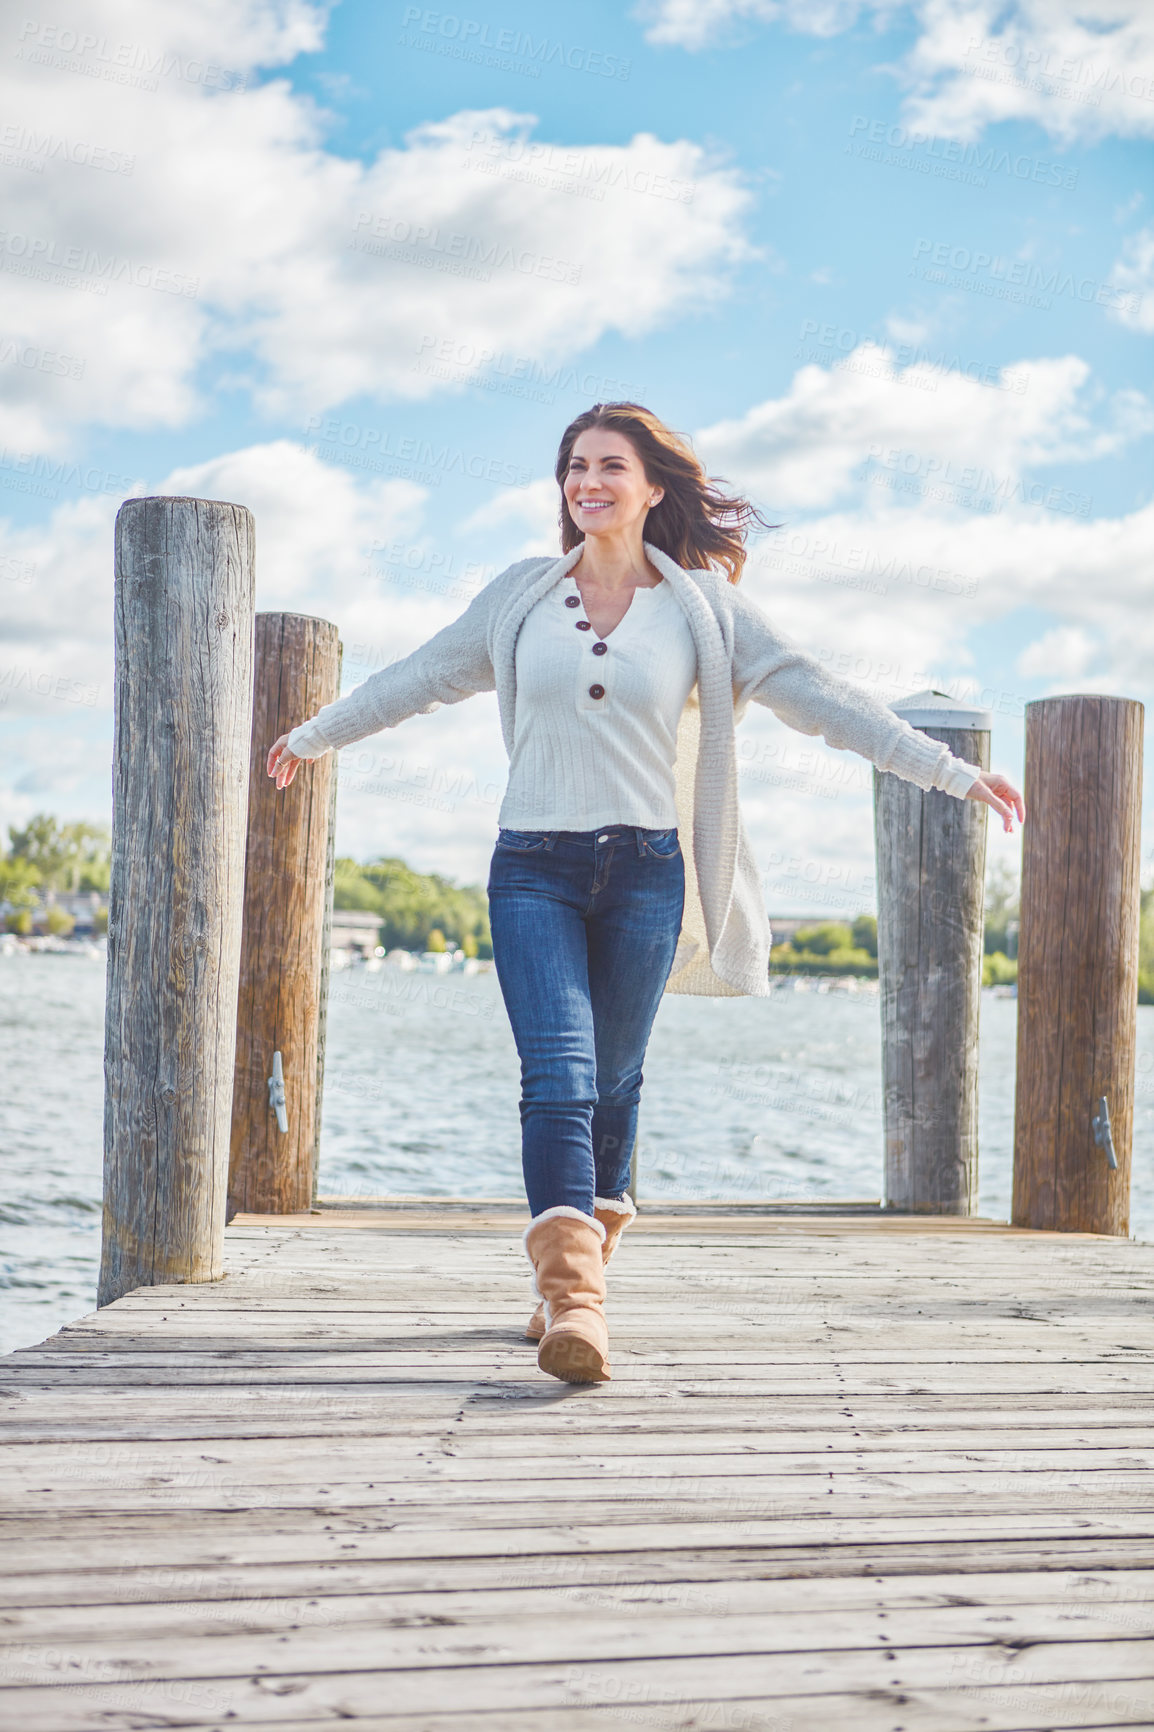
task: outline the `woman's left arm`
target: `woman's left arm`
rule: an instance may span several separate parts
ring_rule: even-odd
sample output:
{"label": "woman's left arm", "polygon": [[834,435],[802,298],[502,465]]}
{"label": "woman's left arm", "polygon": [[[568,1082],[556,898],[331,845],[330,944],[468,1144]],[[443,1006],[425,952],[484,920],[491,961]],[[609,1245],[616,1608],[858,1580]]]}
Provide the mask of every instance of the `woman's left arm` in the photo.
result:
{"label": "woman's left arm", "polygon": [[1014,812],[1023,821],[1026,812],[1020,792],[999,772],[984,771],[951,753],[944,743],[931,738],[853,682],[838,677],[780,633],[750,599],[730,585],[733,626],[732,667],[734,706],[739,715],[750,700],[766,705],[789,726],[807,735],[822,735],[831,746],[855,751],[879,767],[925,789],[938,788],[959,798],[972,798],[990,805],[1002,818],[1005,831],[1011,831]]}

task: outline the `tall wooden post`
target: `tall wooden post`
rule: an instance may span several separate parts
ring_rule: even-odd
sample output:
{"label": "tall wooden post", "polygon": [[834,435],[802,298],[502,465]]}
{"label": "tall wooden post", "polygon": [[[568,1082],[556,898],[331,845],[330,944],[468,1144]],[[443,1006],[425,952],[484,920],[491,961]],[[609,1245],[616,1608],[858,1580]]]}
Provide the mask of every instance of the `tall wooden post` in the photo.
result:
{"label": "tall wooden post", "polygon": [[[279,792],[266,770],[268,748],[282,734],[339,697],[341,648],[335,624],[292,613],[259,613],[256,618],[256,648],[242,944],[229,1178],[229,1212],[289,1213],[308,1209],[313,1201],[320,1130],[337,757],[331,752],[300,767],[292,784]],[[284,1130],[270,1101],[269,1079],[279,1052],[284,1079]]]}
{"label": "tall wooden post", "polygon": [[1018,964],[1018,1014],[1013,1201],[1013,1224],[1030,1227],[1124,1235],[1128,1232],[1134,1095],[1139,923],[1143,705],[1135,700],[1096,695],[1052,697],[1026,705],[1025,807]]}
{"label": "tall wooden post", "polygon": [[[968,1215],[976,1211],[978,1185],[978,1028],[980,1000],[987,806],[935,790],[923,791],[910,781],[874,770],[878,909],[878,957],[882,1022],[886,1207],[917,1213]],[[931,690],[892,706],[895,712],[969,762],[988,769],[991,715]]]}
{"label": "tall wooden post", "polygon": [[114,791],[105,1026],[104,1202],[99,1306],[143,1285],[221,1278],[240,946],[248,749],[251,724],[255,524],[244,506],[189,498],[157,497],[125,501],[116,518]]}

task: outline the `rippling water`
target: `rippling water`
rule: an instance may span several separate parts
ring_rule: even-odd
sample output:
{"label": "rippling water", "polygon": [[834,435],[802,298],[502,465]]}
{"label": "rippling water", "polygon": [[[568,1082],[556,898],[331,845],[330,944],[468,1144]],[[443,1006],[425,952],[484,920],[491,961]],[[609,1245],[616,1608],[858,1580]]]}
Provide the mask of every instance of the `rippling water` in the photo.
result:
{"label": "rippling water", "polygon": [[[670,995],[663,999],[647,1054],[639,1140],[640,1197],[877,1198],[881,1188],[880,1030],[876,995],[784,990],[763,999],[712,999]],[[332,975],[320,1190],[338,1194],[520,1195],[517,1057],[495,974],[432,976],[390,969],[349,969]],[[0,1352],[38,1341],[94,1307],[100,1231],[104,962],[94,958],[24,954],[0,957],[0,1013],[5,1075],[0,1125],[4,1186],[0,1201]],[[981,1213],[1004,1220],[1010,1205],[1016,1001],[984,994],[981,1012]],[[1140,1007],[1131,1232],[1154,1238],[1154,1007]]]}

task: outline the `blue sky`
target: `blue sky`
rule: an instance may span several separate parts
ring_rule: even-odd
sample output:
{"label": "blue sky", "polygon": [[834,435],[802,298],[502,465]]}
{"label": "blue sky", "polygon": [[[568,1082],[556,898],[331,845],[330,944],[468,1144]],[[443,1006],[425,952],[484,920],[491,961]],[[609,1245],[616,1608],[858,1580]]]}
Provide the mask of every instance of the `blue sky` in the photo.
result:
{"label": "blue sky", "polygon": [[[409,6],[207,3],[190,14],[170,0],[112,0],[3,25],[0,256],[0,823],[45,810],[98,820],[110,812],[112,519],[128,493],[190,492],[248,503],[258,518],[258,607],[322,614],[341,626],[347,689],[460,613],[479,583],[524,553],[556,551],[554,454],[566,422],[597,398],[637,397],[691,439],[707,464],[785,528],[754,541],[744,581],[760,606],[806,648],[889,701],[927,683],[992,705],[994,764],[1020,779],[1024,703],[1063,690],[1149,697],[1152,625],[1150,343],[1154,322],[1150,139],[1154,126],[1154,22],[1134,3],[804,5],[765,0],[654,0],[631,11],[508,6],[454,13]],[[362,858],[399,852],[420,868],[483,880],[506,769],[494,698],[484,694],[342,753],[339,848]],[[741,726],[742,802],[772,910],[853,912],[873,902],[869,765],[794,733],[758,708]],[[990,851],[1016,863],[1020,841],[991,826]]]}

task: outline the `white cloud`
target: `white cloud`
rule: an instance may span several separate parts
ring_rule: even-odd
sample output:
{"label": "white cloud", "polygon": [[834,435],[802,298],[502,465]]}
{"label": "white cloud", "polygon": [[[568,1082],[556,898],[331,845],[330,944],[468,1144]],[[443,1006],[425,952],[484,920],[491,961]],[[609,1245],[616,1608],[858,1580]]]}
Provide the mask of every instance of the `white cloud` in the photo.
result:
{"label": "white cloud", "polygon": [[1143,333],[1154,333],[1154,228],[1146,228],[1127,238],[1121,256],[1115,263],[1110,274],[1111,280],[1121,290],[1139,298],[1134,304],[1121,306],[1114,315],[1123,323]]}
{"label": "white cloud", "polygon": [[553,475],[533,481],[526,489],[511,490],[495,496],[471,514],[460,526],[464,532],[496,530],[523,531],[523,539],[519,546],[510,550],[510,561],[558,550],[559,542],[559,490]]}
{"label": "white cloud", "polygon": [[[871,9],[869,0],[643,0],[634,14],[648,25],[645,34],[649,41],[697,50],[715,46],[719,35],[729,25],[746,20],[758,23],[783,23],[793,29],[820,36],[831,36],[851,27],[863,10]],[[886,13],[895,9],[891,6],[876,6]]]}
{"label": "white cloud", "polygon": [[[1062,511],[945,512],[934,501],[909,510],[865,503],[863,507],[797,521],[755,550],[748,569],[751,591],[804,639],[848,649],[858,646],[878,663],[901,663],[895,686],[934,663],[947,664],[955,675],[974,662],[965,642],[971,633],[1024,607],[1043,610],[1088,634],[1113,672],[1146,692],[1154,651],[1154,582],[1149,575],[1149,538],[1154,527],[1154,505],[1120,517],[1077,517]],[[1053,637],[1046,648],[1063,654],[1056,672],[1082,673],[1085,667],[1070,660],[1078,638]],[[1018,669],[1024,676],[1041,670],[1035,658]]]}
{"label": "white cloud", "polygon": [[[354,614],[367,607],[366,552],[374,538],[416,538],[427,492],[404,480],[377,480],[360,486],[348,472],[323,462],[292,441],[280,440],[177,469],[151,490],[155,493],[233,500],[252,509],[258,524],[257,561],[258,607],[322,612],[337,606]],[[91,677],[111,681],[112,559],[116,497],[88,497],[59,507],[46,524],[23,529],[6,526],[4,556],[13,569],[28,569],[29,581],[5,583],[2,601],[4,639],[36,643],[53,656],[71,653],[67,646],[86,646]]]}
{"label": "white cloud", "polygon": [[1098,643],[1083,626],[1061,626],[1045,632],[1020,654],[1015,665],[1019,673],[1025,678],[1056,679],[1066,682],[1083,678],[1099,651]]}
{"label": "white cloud", "polygon": [[327,149],[325,114],[281,77],[245,87],[249,73],[320,45],[322,14],[309,6],[258,0],[191,8],[107,1],[96,38],[90,8],[65,0],[49,25],[15,26],[20,55],[0,54],[0,99],[8,151],[0,265],[5,304],[0,363],[9,408],[0,435],[20,449],[67,450],[71,431],[88,422],[134,429],[183,426],[202,408],[203,379],[221,364],[269,410],[302,416],[358,396],[414,400],[461,389],[491,351],[511,350],[530,361],[572,359],[610,330],[635,337],[724,293],[728,266],[755,253],[739,232],[753,195],[736,172],[695,143],[640,133],[621,145],[557,146],[536,137],[537,117],[501,109],[460,113],[418,127],[367,165]]}
{"label": "white cloud", "polygon": [[281,393],[292,390],[300,401],[327,402],[365,391],[422,398],[479,372],[481,353],[511,349],[532,362],[580,353],[609,330],[640,337],[674,314],[724,293],[723,265],[756,255],[738,226],[752,199],[732,171],[711,164],[700,146],[638,134],[625,146],[554,147],[534,139],[535,116],[500,109],[465,113],[412,129],[402,150],[384,152],[335,211],[314,264],[274,313],[260,313],[250,324],[251,339],[275,370]]}
{"label": "white cloud", "polygon": [[998,389],[921,362],[900,369],[887,349],[865,342],[830,369],[809,364],[798,371],[787,394],[699,432],[698,446],[714,472],[753,491],[770,511],[828,506],[861,487],[861,465],[872,462],[875,486],[890,476],[913,483],[893,489],[907,495],[949,487],[966,497],[976,489],[1012,500],[1025,470],[1054,463],[1088,461],[1108,454],[1154,426],[1150,404],[1136,392],[1117,393],[1103,422],[1084,359],[1072,356],[1018,363],[1001,371],[1002,383],[1020,388]]}
{"label": "white cloud", "polygon": [[142,77],[162,84],[189,83],[227,90],[235,75],[260,67],[287,63],[301,53],[318,50],[332,0],[199,0],[194,8],[179,0],[101,0],[98,20],[89,8],[82,18],[67,7],[53,6],[49,23],[35,21],[26,13],[11,29],[20,58],[31,62],[39,52],[58,55],[89,68],[84,76],[120,89],[138,88],[131,80]]}
{"label": "white cloud", "polygon": [[[256,517],[257,610],[309,613],[337,623],[344,647],[344,689],[350,689],[377,667],[407,653],[463,611],[468,600],[438,574],[440,547],[425,523],[433,491],[399,479],[364,480],[285,439],[175,469],[154,492],[229,500],[246,505]],[[91,497],[62,506],[40,528],[18,529],[5,524],[0,572],[0,709],[10,774],[9,790],[0,792],[0,820],[18,824],[48,804],[62,816],[106,816],[110,800],[114,519],[119,500]],[[419,719],[420,725],[375,737],[345,756],[338,846],[361,857],[396,851],[424,869],[474,871],[478,852],[492,833],[507,766],[494,699],[485,695]],[[402,566],[371,554],[374,546],[403,560]]]}
{"label": "white cloud", "polygon": [[648,40],[698,51],[715,45],[726,26],[745,19],[823,36],[847,30],[862,17],[870,17],[878,29],[911,16],[918,33],[913,46],[893,70],[908,91],[904,114],[911,126],[930,135],[972,140],[988,125],[1003,120],[1034,120],[1059,141],[1092,140],[1113,134],[1139,137],[1154,134],[1154,16],[1144,0],[993,0],[911,0],[903,5],[887,0],[834,0],[811,7],[797,0],[646,0],[636,14],[648,23]]}
{"label": "white cloud", "polygon": [[1143,0],[1017,0],[1008,7],[993,0],[922,0],[916,9],[922,33],[901,69],[912,90],[906,109],[912,124],[956,138],[973,139],[990,123],[1008,119],[1033,120],[1063,143],[1115,135],[1140,137],[1154,134],[1154,16]]}

